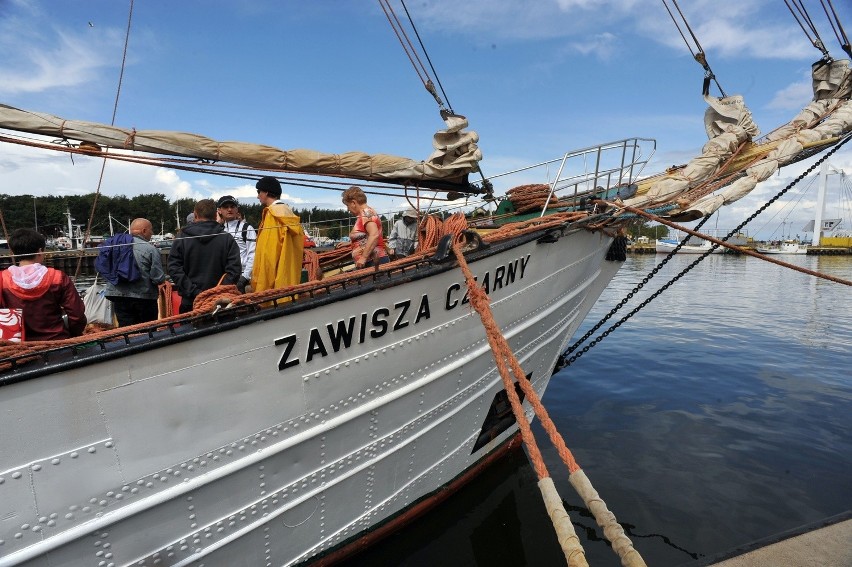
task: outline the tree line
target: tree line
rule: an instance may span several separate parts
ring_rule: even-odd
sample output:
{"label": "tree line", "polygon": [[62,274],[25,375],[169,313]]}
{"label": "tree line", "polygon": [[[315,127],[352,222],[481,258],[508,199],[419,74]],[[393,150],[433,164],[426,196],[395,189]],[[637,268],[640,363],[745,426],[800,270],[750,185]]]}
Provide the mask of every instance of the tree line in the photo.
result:
{"label": "tree line", "polygon": [[[81,233],[86,230],[95,200],[95,193],[86,195],[57,197],[52,196],[14,195],[0,194],[0,207],[5,235],[18,228],[34,228],[47,237],[54,238],[67,234],[69,212],[74,226],[81,225]],[[171,202],[162,192],[131,197],[99,195],[90,234],[94,236],[109,236],[111,216],[114,233],[125,231],[133,218],[144,217],[151,221],[156,234],[176,233],[177,229],[185,225],[187,215],[192,212],[196,201],[187,197]],[[334,239],[346,236],[354,223],[354,217],[345,209],[323,209],[314,207],[309,209],[293,209],[304,225],[310,227],[312,233]],[[650,238],[663,237],[669,232],[667,226],[649,225],[646,220],[628,229],[632,239],[644,234]],[[258,227],[261,218],[262,206],[258,203],[239,205],[244,218],[253,226]],[[393,220],[382,216],[382,222]]]}
{"label": "tree line", "polygon": [[[56,197],[52,196],[14,195],[0,194],[0,207],[5,235],[19,228],[33,228],[51,239],[67,234],[69,212],[72,226],[81,226],[81,233],[86,230],[95,200],[95,193],[85,195]],[[98,195],[90,234],[94,236],[109,236],[111,221],[114,233],[125,231],[130,221],[139,217],[146,218],[152,222],[155,234],[176,233],[177,229],[185,225],[187,214],[192,213],[196,200],[187,198],[170,201],[162,192],[131,197]],[[347,234],[355,219],[344,209],[322,209],[315,207],[309,209],[294,209],[303,224],[316,228],[320,235],[336,239]],[[258,227],[261,217],[262,207],[259,203],[239,205],[243,216],[251,225]]]}

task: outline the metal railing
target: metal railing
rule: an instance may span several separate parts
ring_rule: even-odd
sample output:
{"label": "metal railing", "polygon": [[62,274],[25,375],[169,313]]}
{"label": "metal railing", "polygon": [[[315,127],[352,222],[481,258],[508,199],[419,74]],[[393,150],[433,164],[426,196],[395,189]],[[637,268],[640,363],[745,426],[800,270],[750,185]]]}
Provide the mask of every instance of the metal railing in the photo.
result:
{"label": "metal railing", "polygon": [[570,197],[576,200],[615,188],[628,187],[639,177],[656,150],[656,141],[648,138],[628,138],[566,153],[560,160],[552,160],[561,162],[555,179],[551,184],[551,189],[542,211],[543,215],[555,195],[564,199],[567,193],[573,193]]}

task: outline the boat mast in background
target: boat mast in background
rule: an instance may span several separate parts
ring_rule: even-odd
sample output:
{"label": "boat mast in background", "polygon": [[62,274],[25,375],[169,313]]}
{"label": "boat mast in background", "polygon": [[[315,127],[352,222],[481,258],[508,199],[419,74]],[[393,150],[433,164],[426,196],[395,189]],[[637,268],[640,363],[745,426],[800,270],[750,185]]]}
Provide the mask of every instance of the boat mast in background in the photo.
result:
{"label": "boat mast in background", "polygon": [[[832,174],[843,173],[833,168],[833,171],[829,172],[830,164],[826,161],[820,167],[820,175],[813,231],[812,246],[819,246],[823,230],[827,230],[835,228],[843,219],[839,219],[824,221],[825,205],[828,175]],[[804,229],[810,228],[810,225]]]}
{"label": "boat mast in background", "polygon": [[814,224],[814,230],[812,242],[812,246],[819,246],[822,229],[822,220],[825,203],[825,196],[827,183],[828,169],[828,161],[825,161],[820,167],[820,177]]}

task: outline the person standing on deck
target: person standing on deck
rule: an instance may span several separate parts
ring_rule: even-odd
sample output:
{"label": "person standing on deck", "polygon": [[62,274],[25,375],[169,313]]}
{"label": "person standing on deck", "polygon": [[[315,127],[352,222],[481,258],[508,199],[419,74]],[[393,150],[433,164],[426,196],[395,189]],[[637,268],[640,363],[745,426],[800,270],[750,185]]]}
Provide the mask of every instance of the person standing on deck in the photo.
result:
{"label": "person standing on deck", "polygon": [[0,307],[22,310],[25,341],[41,341],[63,339],[82,335],[86,325],[85,307],[81,298],[69,276],[63,272],[43,265],[46,240],[41,234],[31,229],[17,229],[9,236],[8,244],[18,263],[0,273]]}
{"label": "person standing on deck", "polygon": [[185,313],[192,310],[195,298],[203,291],[221,285],[236,284],[239,279],[241,267],[238,247],[234,239],[226,234],[222,225],[215,221],[216,203],[211,199],[205,199],[198,202],[194,209],[195,221],[183,229],[176,237],[170,252],[168,266],[170,275],[181,298],[180,312]]}
{"label": "person standing on deck", "polygon": [[241,218],[239,211],[239,205],[236,199],[229,194],[220,198],[217,203],[217,212],[226,232],[232,235],[239,247],[242,271],[236,286],[244,294],[246,286],[251,279],[256,248],[257,234],[254,228]]}
{"label": "person standing on deck", "polygon": [[356,215],[356,222],[350,234],[350,244],[356,269],[378,266],[389,261],[385,248],[385,244],[382,233],[382,222],[377,212],[368,205],[366,195],[360,187],[354,185],[342,193],[342,201],[352,215]]}
{"label": "person standing on deck", "polygon": [[115,284],[108,282],[104,296],[111,301],[119,326],[127,326],[156,320],[158,316],[158,286],[164,282],[166,278],[162,265],[161,252],[149,242],[153,234],[152,224],[147,218],[137,218],[131,222],[129,232],[133,239],[133,256],[139,271],[139,278],[132,282],[121,281]]}
{"label": "person standing on deck", "polygon": [[251,281],[252,292],[286,287],[300,283],[303,257],[304,236],[299,217],[293,213],[289,206],[280,199],[282,191],[279,181],[275,177],[267,176],[261,178],[256,184],[258,199],[264,208],[258,233],[255,257]]}
{"label": "person standing on deck", "polygon": [[390,255],[400,258],[407,256],[413,253],[416,247],[417,241],[417,211],[411,208],[404,212],[401,218],[394,223],[387,241],[387,248]]}

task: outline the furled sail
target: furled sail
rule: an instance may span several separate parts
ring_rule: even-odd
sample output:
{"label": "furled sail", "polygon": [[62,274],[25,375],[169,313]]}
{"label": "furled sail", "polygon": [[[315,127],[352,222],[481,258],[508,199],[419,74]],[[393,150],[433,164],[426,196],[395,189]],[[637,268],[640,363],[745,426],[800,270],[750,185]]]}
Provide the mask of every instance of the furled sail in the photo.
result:
{"label": "furled sail", "polygon": [[[710,215],[723,205],[731,204],[751,192],[757,184],[771,176],[780,166],[794,162],[807,155],[806,151],[852,131],[852,103],[849,99],[852,88],[852,71],[849,60],[838,60],[829,63],[821,61],[813,65],[814,99],[790,122],[765,136],[760,143],[751,142],[759,132],[740,96],[720,98],[704,96],[709,106],[705,118],[705,125],[709,139],[701,154],[683,167],[670,170],[664,176],[651,178],[640,184],[636,197],[624,201],[627,205],[638,207],[652,207],[676,202],[676,208],[663,215],[674,220],[687,221]],[[725,186],[717,192],[714,183]]]}
{"label": "furled sail", "polygon": [[68,120],[45,113],[27,111],[0,104],[0,128],[16,131],[90,143],[103,147],[219,162],[225,162],[265,170],[327,175],[363,180],[407,184],[466,192],[479,192],[467,182],[468,174],[477,171],[482,155],[477,145],[479,139],[476,132],[463,130],[469,125],[467,119],[460,115],[449,115],[444,118],[448,128],[436,132],[433,138],[433,152],[427,159],[422,161],[385,154],[369,154],[355,151],[338,154],[331,154],[305,149],[282,150],[271,146],[237,141],[218,141],[196,134],[170,131],[126,129],[88,121]]}

